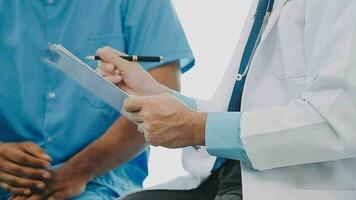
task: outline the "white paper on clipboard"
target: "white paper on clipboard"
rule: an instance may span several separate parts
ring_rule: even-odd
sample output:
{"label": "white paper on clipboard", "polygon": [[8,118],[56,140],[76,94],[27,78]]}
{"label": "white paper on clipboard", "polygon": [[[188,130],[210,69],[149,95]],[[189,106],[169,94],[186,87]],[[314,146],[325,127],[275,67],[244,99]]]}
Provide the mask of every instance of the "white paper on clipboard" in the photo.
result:
{"label": "white paper on clipboard", "polygon": [[52,66],[61,71],[70,78],[72,79],[82,87],[94,95],[99,97],[106,103],[119,112],[130,119],[130,114],[124,111],[123,106],[125,100],[128,96],[126,93],[112,83],[107,80],[85,63],[66,49],[61,45],[57,44],[50,44],[48,47],[48,53],[44,59],[43,57],[43,62]]}

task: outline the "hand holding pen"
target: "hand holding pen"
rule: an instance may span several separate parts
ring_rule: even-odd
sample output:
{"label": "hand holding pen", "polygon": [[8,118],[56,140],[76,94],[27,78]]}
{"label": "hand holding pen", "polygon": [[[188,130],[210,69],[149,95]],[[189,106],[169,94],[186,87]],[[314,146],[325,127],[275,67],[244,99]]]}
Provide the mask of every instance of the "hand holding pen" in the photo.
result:
{"label": "hand holding pen", "polygon": [[[101,66],[96,70],[110,81],[115,84],[131,96],[125,102],[124,109],[133,117],[129,118],[138,126],[138,130],[144,133],[147,142],[155,146],[162,146],[170,148],[178,148],[184,145],[191,146],[197,150],[202,145],[201,140],[197,140],[192,133],[191,127],[197,128],[193,132],[203,133],[204,126],[189,126],[195,121],[191,121],[193,115],[199,115],[202,122],[206,116],[202,113],[194,112],[183,103],[170,94],[171,90],[165,86],[159,83],[148,74],[139,64],[122,59],[121,54],[113,49],[109,48],[103,48],[98,50],[98,54],[102,59]],[[166,123],[173,125],[169,130],[162,129]],[[188,134],[176,135],[177,132],[183,132]]]}

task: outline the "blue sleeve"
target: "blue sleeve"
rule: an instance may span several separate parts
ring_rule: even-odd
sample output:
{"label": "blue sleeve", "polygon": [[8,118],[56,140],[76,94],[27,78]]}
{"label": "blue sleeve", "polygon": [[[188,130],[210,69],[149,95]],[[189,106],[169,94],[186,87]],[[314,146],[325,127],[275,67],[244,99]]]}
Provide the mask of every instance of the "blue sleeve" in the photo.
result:
{"label": "blue sleeve", "polygon": [[240,138],[240,112],[221,112],[219,113],[208,113],[208,116],[206,124],[206,129],[205,138],[207,150],[209,154],[219,157],[230,159],[239,160],[243,162],[249,162],[249,160],[243,146],[242,142]]}
{"label": "blue sleeve", "polygon": [[[126,0],[126,15],[124,18],[124,30],[126,45],[126,51],[128,54],[139,55],[155,55],[164,56],[164,63],[159,63],[159,66],[166,63],[174,61],[179,61],[182,72],[188,71],[194,64],[194,58],[186,38],[185,34],[172,4],[171,0]],[[144,68],[148,70],[158,67],[157,63],[141,63]]]}
{"label": "blue sleeve", "polygon": [[197,106],[196,102],[194,98],[187,97],[178,92],[174,90],[171,90],[171,94],[187,105],[193,110],[197,110]]}

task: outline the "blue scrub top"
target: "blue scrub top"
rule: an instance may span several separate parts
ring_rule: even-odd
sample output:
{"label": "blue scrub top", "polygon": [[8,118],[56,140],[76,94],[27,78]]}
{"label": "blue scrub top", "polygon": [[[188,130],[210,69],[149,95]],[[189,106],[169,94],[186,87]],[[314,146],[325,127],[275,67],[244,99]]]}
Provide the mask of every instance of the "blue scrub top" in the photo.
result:
{"label": "blue scrub top", "polygon": [[[179,60],[183,71],[187,70],[195,63],[183,31],[170,0],[92,0],[88,1],[60,0],[38,0],[34,1],[12,0],[0,0],[0,141],[9,142],[33,141],[42,146],[53,158],[53,165],[63,163],[79,151],[102,135],[119,116],[117,112],[96,97],[81,88],[61,73],[39,61],[43,55],[48,43],[57,43],[61,44],[82,59],[86,56],[95,54],[97,47],[110,46],[128,54],[155,55],[162,55],[169,61]],[[143,181],[147,175],[147,151],[136,158],[110,172],[93,180],[95,184],[104,186],[119,194],[141,187]],[[158,66],[157,63],[143,64],[146,71]],[[96,63],[91,61],[86,61],[90,66],[95,67]]]}

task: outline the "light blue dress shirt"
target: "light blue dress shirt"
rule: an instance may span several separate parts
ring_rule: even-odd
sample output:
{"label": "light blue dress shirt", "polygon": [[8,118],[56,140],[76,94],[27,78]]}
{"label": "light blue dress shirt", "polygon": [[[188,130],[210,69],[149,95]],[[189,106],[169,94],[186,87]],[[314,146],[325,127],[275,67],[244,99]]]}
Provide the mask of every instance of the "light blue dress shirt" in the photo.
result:
{"label": "light blue dress shirt", "polygon": [[[244,149],[240,136],[240,112],[212,112],[208,114],[206,123],[205,138],[206,147],[209,154],[219,157],[228,159],[239,160],[243,162],[249,162],[248,157]],[[195,110],[197,109],[197,105],[195,99],[187,97],[175,91],[172,91],[172,94],[191,108]]]}
{"label": "light blue dress shirt", "polygon": [[[63,74],[44,64],[40,60],[43,55],[48,43],[57,43],[61,44],[82,59],[86,56],[95,54],[97,48],[104,46],[110,46],[128,54],[155,55],[163,55],[166,62],[179,60],[183,71],[187,71],[194,64],[194,60],[182,29],[170,0],[93,0],[89,1],[57,0],[38,0],[34,1],[12,0],[0,0],[0,137],[0,141],[7,142],[14,142],[33,141],[43,147],[53,158],[53,165],[61,164],[102,135],[119,116],[117,112],[96,97],[81,88]],[[113,199],[131,190],[139,189],[147,175],[147,167],[148,153],[144,152],[126,164],[121,166],[106,174],[96,178],[89,183],[85,193],[77,199]],[[147,70],[157,67],[157,63],[147,63],[142,65]],[[91,66],[95,68],[96,62],[84,60]],[[0,199],[4,199],[5,193],[0,191]]]}

